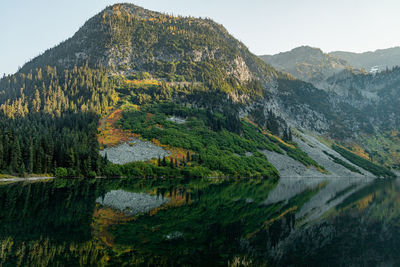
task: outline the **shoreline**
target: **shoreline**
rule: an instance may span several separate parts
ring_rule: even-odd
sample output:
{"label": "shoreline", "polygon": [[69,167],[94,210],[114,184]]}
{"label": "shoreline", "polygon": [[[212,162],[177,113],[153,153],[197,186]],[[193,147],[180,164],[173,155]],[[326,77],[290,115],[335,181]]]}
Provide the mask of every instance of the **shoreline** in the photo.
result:
{"label": "shoreline", "polygon": [[25,177],[27,178],[19,177],[1,178],[0,177],[0,182],[14,182],[31,181],[35,181],[51,179],[55,179],[55,177],[46,177],[42,176],[44,177]]}

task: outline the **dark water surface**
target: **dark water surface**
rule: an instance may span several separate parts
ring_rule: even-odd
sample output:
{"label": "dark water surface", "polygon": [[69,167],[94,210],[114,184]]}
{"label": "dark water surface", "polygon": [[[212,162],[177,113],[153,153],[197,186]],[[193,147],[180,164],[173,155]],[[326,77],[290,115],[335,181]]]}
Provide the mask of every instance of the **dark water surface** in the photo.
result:
{"label": "dark water surface", "polygon": [[317,180],[281,179],[278,183],[267,180],[247,179],[237,180],[154,180],[138,179],[56,180],[5,184],[0,185],[0,266],[224,266],[378,266],[400,266],[400,180],[337,179]]}

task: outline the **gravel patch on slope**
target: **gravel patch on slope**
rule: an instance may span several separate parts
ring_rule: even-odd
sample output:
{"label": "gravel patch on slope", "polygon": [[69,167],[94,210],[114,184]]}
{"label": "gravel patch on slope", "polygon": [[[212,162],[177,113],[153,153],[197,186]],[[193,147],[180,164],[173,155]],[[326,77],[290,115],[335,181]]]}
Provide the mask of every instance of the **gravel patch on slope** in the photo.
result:
{"label": "gravel patch on slope", "polygon": [[316,187],[327,179],[327,175],[320,172],[314,167],[312,166],[308,168],[301,163],[286,155],[270,151],[262,151],[267,157],[268,161],[276,167],[280,175],[279,183],[275,188],[268,196],[267,200],[262,203],[266,205],[284,201],[286,202],[290,199],[299,194],[307,189],[311,189]]}
{"label": "gravel patch on slope", "polygon": [[106,206],[114,208],[124,212],[131,216],[139,213],[148,212],[160,206],[169,202],[169,198],[161,198],[142,193],[135,193],[129,192],[122,190],[113,190],[107,193],[106,193],[104,197],[100,197],[96,199],[96,203]]}
{"label": "gravel patch on slope", "polygon": [[[321,165],[330,173],[330,176],[341,177],[364,177],[366,176],[371,177],[375,177],[374,175],[355,165],[343,157],[338,153],[320,142],[312,136],[306,135],[301,135],[306,142],[298,138],[294,138],[294,141],[298,144],[300,148]],[[327,151],[328,153],[333,155],[337,157],[358,169],[362,174],[352,172],[343,166],[334,162],[330,157],[322,151]]]}
{"label": "gravel patch on slope", "polygon": [[124,143],[117,146],[104,149],[100,153],[104,158],[107,153],[108,160],[115,164],[120,164],[122,165],[131,162],[140,161],[144,161],[152,159],[171,155],[171,153],[165,150],[161,147],[157,146],[150,142],[142,141],[138,139],[134,139],[128,143]]}
{"label": "gravel patch on slope", "polygon": [[186,121],[186,119],[179,117],[173,116],[166,119],[169,121],[170,121],[174,122],[178,124],[184,124]]}
{"label": "gravel patch on slope", "polygon": [[[324,177],[375,177],[375,176],[361,168],[353,164],[335,151],[320,142],[312,136],[304,135],[303,134],[302,139],[298,138],[294,138],[294,140],[304,152],[305,152],[320,165],[324,167],[329,172],[328,176],[322,173],[312,166],[308,167],[284,154],[280,154],[272,151],[262,151],[267,157],[269,162],[273,164],[276,167],[280,174],[281,178],[290,177],[288,178],[301,177],[307,178],[311,177],[315,177],[319,178]],[[337,157],[358,169],[362,174],[353,172],[341,165],[334,162],[329,156],[324,153],[324,151]]]}
{"label": "gravel patch on slope", "polygon": [[285,154],[281,154],[272,151],[264,150],[262,153],[266,155],[269,162],[274,165],[279,172],[281,178],[302,178],[317,177],[317,178],[321,177],[325,177],[326,175],[317,170],[314,166],[308,167],[308,168],[298,161],[297,161],[290,157]]}

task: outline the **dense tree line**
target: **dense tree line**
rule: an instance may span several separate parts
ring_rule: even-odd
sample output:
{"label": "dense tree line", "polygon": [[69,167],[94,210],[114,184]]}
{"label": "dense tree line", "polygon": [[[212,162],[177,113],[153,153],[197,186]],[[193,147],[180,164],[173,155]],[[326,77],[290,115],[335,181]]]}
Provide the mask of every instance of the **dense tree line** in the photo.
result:
{"label": "dense tree line", "polygon": [[0,81],[0,108],[3,114],[9,118],[24,117],[29,113],[36,113],[43,112],[50,115],[59,117],[64,112],[85,112],[89,111],[99,114],[106,112],[108,107],[112,105],[116,102],[117,96],[114,90],[115,86],[113,79],[109,79],[107,72],[101,68],[97,69],[92,69],[87,66],[76,67],[71,70],[67,70],[57,71],[56,67],[47,67],[43,69],[32,70],[28,74],[20,73],[4,77]]}
{"label": "dense tree line", "polygon": [[[164,82],[157,85],[143,86],[129,86],[123,77],[108,77],[106,71],[101,68],[94,70],[87,66],[76,67],[71,71],[67,70],[59,71],[54,67],[48,67],[43,70],[38,69],[27,74],[21,73],[5,77],[0,80],[0,120],[1,124],[0,157],[0,169],[4,172],[22,175],[26,173],[54,173],[59,177],[84,175],[92,177],[103,173],[102,165],[103,161],[99,160],[96,135],[99,116],[107,112],[118,100],[117,94],[127,97],[130,102],[141,105],[148,103],[158,103],[164,101],[174,101],[186,105],[193,103],[206,109],[204,118],[210,128],[217,132],[225,129],[232,132],[242,133],[242,125],[238,115],[238,107],[227,97],[227,93],[222,91],[214,92],[205,86],[200,84],[170,85]],[[158,175],[159,171],[152,171],[148,173]],[[168,114],[168,103],[163,107]],[[183,112],[188,112],[192,108],[185,108]],[[147,102],[139,99],[148,99]],[[234,173],[232,169],[228,172]]]}
{"label": "dense tree line", "polygon": [[0,116],[0,170],[4,172],[21,175],[28,173],[53,173],[57,167],[64,167],[68,169],[69,176],[87,175],[91,170],[101,174],[103,162],[98,154],[97,129],[98,116],[90,113],[66,113],[56,118],[46,114],[29,114],[24,117],[11,119],[4,116]]}
{"label": "dense tree line", "polygon": [[97,132],[97,124],[100,115],[106,113],[110,106],[114,105],[117,100],[117,96],[114,90],[116,81],[109,78],[107,72],[101,68],[95,70],[90,68],[86,65],[68,70],[59,71],[54,67],[47,67],[43,69],[37,69],[26,74],[22,73],[7,76],[0,80],[0,170],[9,173],[22,175],[26,173],[53,173],[57,167],[64,167],[68,172],[68,176],[75,176],[101,173],[101,161],[98,153]]}

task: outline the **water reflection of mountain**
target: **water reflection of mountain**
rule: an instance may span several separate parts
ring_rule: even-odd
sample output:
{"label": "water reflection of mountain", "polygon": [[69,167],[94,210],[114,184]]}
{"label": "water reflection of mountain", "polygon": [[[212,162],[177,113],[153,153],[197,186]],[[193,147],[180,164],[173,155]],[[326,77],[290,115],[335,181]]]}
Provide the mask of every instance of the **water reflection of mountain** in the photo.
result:
{"label": "water reflection of mountain", "polygon": [[375,181],[371,178],[355,177],[343,178],[345,177],[326,177],[322,178],[312,177],[307,178],[293,177],[294,178],[284,177],[286,178],[281,178],[277,186],[269,195],[265,203],[266,204],[271,204],[283,201],[287,201],[304,191],[309,189],[310,190],[320,187],[317,194],[312,197],[309,201],[305,203],[301,210],[296,214],[296,218],[301,219],[305,222],[311,221],[319,218],[326,212],[342,202],[345,198],[364,187]]}
{"label": "water reflection of mountain", "polygon": [[[101,266],[129,264],[134,265],[200,265],[225,266],[229,263],[244,263],[259,266],[266,262],[271,266],[293,265],[298,266],[314,265],[335,266],[345,265],[374,266],[379,263],[399,265],[400,261],[400,224],[400,180],[380,180],[326,177],[321,179],[313,178],[282,178],[276,186],[273,181],[257,179],[226,180],[221,179],[185,181],[165,180],[102,180],[59,180],[30,183],[18,183],[0,186],[0,248],[0,263],[9,266],[36,266],[41,264],[67,266],[92,265]],[[126,212],[132,208],[136,212]]]}
{"label": "water reflection of mountain", "polygon": [[400,262],[400,230],[399,226],[400,210],[400,185],[399,180],[377,180],[348,195],[338,206],[331,209],[321,220],[298,229],[286,238],[280,241],[268,256],[275,265],[284,265],[309,266],[315,264],[329,266],[378,266],[398,266]]}

